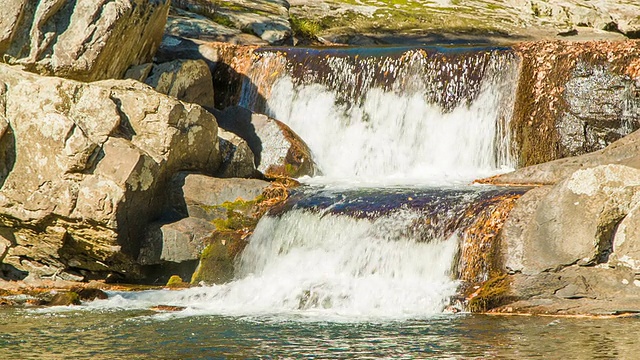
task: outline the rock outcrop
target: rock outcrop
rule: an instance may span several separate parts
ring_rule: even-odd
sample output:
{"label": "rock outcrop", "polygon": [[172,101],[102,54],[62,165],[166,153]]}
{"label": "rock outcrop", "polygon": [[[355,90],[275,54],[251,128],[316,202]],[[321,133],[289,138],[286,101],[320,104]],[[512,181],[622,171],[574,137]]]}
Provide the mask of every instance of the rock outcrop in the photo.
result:
{"label": "rock outcrop", "polygon": [[167,199],[164,195],[170,178],[179,171],[190,170],[214,174],[220,165],[216,120],[213,116],[197,105],[187,104],[158,93],[146,85],[130,80],[96,82],[89,84],[25,73],[4,65],[0,69],[0,123],[5,124],[0,143],[8,157],[3,159],[4,183],[0,189],[0,232],[2,252],[0,258],[4,272],[51,276],[74,280],[102,277],[114,271],[124,278],[135,279],[141,275],[136,261],[146,225],[157,218]]}
{"label": "rock outcrop", "polygon": [[592,168],[601,165],[614,164],[627,166],[640,169],[640,131],[636,131],[631,134],[613,143],[604,149],[583,155],[564,158],[518,169],[512,172],[480,180],[476,182],[500,185],[552,185],[558,183],[572,175],[575,172],[582,169]]}
{"label": "rock outcrop", "polygon": [[177,0],[172,4],[176,8],[172,13],[167,24],[167,33],[171,35],[208,41],[223,41],[238,44],[257,44],[282,45],[291,38],[292,34],[291,26],[289,22],[289,3],[285,0],[238,0],[211,2],[206,2],[195,0]]}
{"label": "rock outcrop", "polygon": [[474,310],[502,312],[533,313],[613,315],[640,311],[640,282],[636,275],[640,265],[640,233],[636,231],[637,211],[640,201],[640,169],[623,165],[609,164],[578,169],[556,184],[534,188],[519,199],[504,225],[499,240],[493,244],[500,247],[501,261],[496,262],[499,268],[494,268],[493,277],[467,299]]}
{"label": "rock outcrop", "polygon": [[154,277],[163,282],[173,273],[179,272],[181,277],[188,278],[194,277],[194,282],[221,282],[230,280],[233,274],[233,260],[246,244],[246,238],[253,229],[258,220],[254,213],[254,208],[263,193],[269,186],[270,182],[254,179],[219,179],[199,174],[179,173],[172,180],[169,203],[175,218],[182,218],[177,221],[158,222],[149,226],[138,260],[143,265],[157,265],[153,270]]}
{"label": "rock outcrop", "polygon": [[105,0],[84,2],[47,0],[34,1],[20,0],[7,0],[3,2],[0,27],[0,59],[11,64],[18,64],[30,71],[84,81],[91,81],[115,78],[121,78],[129,66],[149,62],[160,44],[169,9],[169,1],[161,0]]}
{"label": "rock outcrop", "polygon": [[521,166],[529,166],[565,157],[579,155],[599,150],[640,128],[640,99],[637,81],[640,77],[640,67],[637,59],[640,55],[640,47],[637,41],[615,42],[590,42],[543,41],[541,42],[516,44],[515,49],[523,59],[512,123],[512,127],[519,150],[519,161]]}
{"label": "rock outcrop", "polygon": [[281,176],[297,178],[306,175],[313,176],[316,170],[309,148],[300,137],[296,134],[286,125],[265,115],[254,113],[242,107],[230,107],[221,112],[216,112],[216,117],[219,121],[220,127],[239,136],[247,142],[255,157],[255,162],[258,170],[268,177],[276,177]]}

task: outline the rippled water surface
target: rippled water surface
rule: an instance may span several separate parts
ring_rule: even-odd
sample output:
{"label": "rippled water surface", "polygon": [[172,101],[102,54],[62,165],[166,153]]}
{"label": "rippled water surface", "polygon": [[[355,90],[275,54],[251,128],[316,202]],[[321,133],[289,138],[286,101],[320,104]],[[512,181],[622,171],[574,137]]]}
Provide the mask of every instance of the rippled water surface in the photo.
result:
{"label": "rippled water surface", "polygon": [[0,359],[152,359],[227,358],[449,358],[457,359],[481,358],[543,358],[590,359],[597,358],[636,359],[640,348],[637,338],[640,328],[640,318],[608,319],[586,319],[539,317],[513,317],[470,315],[442,315],[427,319],[383,322],[317,322],[306,318],[248,317],[233,318],[216,316],[198,317],[184,317],[174,314],[156,314],[149,311],[47,311],[16,309],[0,309]]}

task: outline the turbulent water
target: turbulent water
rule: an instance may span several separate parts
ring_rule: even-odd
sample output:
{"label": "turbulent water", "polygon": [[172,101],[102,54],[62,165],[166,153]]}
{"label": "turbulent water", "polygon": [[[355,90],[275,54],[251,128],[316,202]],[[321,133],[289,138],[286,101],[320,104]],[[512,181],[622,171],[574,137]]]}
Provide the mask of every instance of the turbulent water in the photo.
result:
{"label": "turbulent water", "polygon": [[334,183],[340,181],[352,184],[378,185],[399,184],[449,184],[453,182],[463,183],[514,167],[509,124],[517,79],[518,62],[513,54],[501,49],[464,51],[454,49],[389,51],[383,56],[379,53],[351,54],[347,51],[336,55],[335,51],[299,51],[288,54],[272,51],[261,53],[256,65],[245,83],[243,101],[245,106],[267,114],[286,123],[307,142],[323,175],[309,181]]}

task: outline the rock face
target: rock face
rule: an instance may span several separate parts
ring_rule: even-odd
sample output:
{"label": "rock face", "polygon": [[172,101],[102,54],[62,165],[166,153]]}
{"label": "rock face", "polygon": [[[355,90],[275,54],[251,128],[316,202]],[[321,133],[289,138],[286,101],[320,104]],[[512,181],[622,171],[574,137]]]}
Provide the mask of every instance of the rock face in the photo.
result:
{"label": "rock face", "polygon": [[149,226],[138,260],[142,265],[160,265],[154,269],[154,276],[162,279],[170,275],[178,269],[185,278],[190,278],[194,272],[195,264],[188,271],[189,263],[200,261],[193,281],[217,282],[229,280],[233,273],[233,259],[243,249],[247,234],[258,221],[253,215],[253,209],[257,200],[271,183],[254,179],[219,179],[199,174],[179,173],[172,180],[170,195],[174,216],[183,218],[177,221],[161,222]]}
{"label": "rock face", "polygon": [[559,141],[558,157],[572,156],[591,152],[602,149],[613,142],[640,128],[640,85],[625,75],[612,73],[607,65],[594,65],[581,61],[576,64],[569,81],[565,84],[564,98],[566,109],[559,118],[556,125]]}
{"label": "rock face", "polygon": [[469,298],[470,303],[482,303],[491,305],[486,308],[499,312],[612,315],[640,310],[640,282],[636,275],[640,265],[640,233],[636,232],[637,212],[640,202],[640,170],[629,166],[609,164],[577,170],[555,185],[535,188],[521,197],[505,223],[500,238],[503,268],[494,270],[494,278]]}
{"label": "rock face", "polygon": [[572,175],[574,172],[583,169],[592,168],[600,165],[615,164],[627,166],[640,169],[640,132],[637,131],[613,143],[604,149],[583,155],[565,158],[527,167],[521,168],[513,172],[500,175],[490,178],[478,180],[480,183],[521,185],[534,184],[539,184],[550,185],[558,183]]}
{"label": "rock face", "polygon": [[255,164],[255,157],[246,141],[233,133],[220,129],[219,134],[220,151],[222,156],[222,164],[217,174],[218,177],[227,178],[245,178],[256,177],[258,173]]}
{"label": "rock face", "polygon": [[5,0],[0,22],[0,53],[5,62],[12,64],[19,64],[30,71],[84,81],[91,81],[122,77],[129,66],[149,62],[160,44],[169,9],[169,1],[161,0],[99,0],[82,2],[45,0],[36,1],[16,0]]}
{"label": "rock face", "polygon": [[612,251],[612,240],[618,224],[640,200],[640,195],[636,195],[640,185],[640,170],[618,165],[605,165],[593,168],[577,171],[568,178],[554,187],[536,189],[523,197],[507,221],[506,228],[518,229],[506,233],[503,239],[507,245],[505,265],[508,271],[531,275],[575,264],[590,265],[606,262]]}
{"label": "rock face", "polygon": [[265,175],[271,177],[286,176],[295,178],[306,175],[313,176],[315,172],[315,165],[311,156],[311,152],[306,144],[286,125],[265,115],[253,113],[241,107],[231,107],[222,112],[217,112],[216,116],[222,128],[239,136],[247,142],[255,157],[256,168]]}
{"label": "rock face", "polygon": [[143,82],[151,86],[159,92],[173,97],[179,100],[200,105],[204,107],[214,107],[214,93],[212,76],[208,66],[203,60],[175,60],[170,62],[153,65],[149,75]]}
{"label": "rock face", "polygon": [[569,156],[575,156],[602,149],[606,146],[640,128],[640,99],[637,81],[640,77],[640,68],[634,59],[640,56],[640,48],[635,41],[619,42],[587,42],[581,43],[560,41],[550,42],[519,43],[514,47],[523,59],[512,123],[512,128],[519,150],[520,166],[529,166]]}
{"label": "rock face", "polygon": [[136,262],[144,229],[150,221],[158,217],[166,199],[166,183],[179,170],[191,170],[214,174],[220,163],[216,119],[197,105],[183,103],[156,92],[147,86],[134,81],[107,81],[88,84],[57,78],[47,78],[18,71],[7,66],[0,66],[0,123],[8,124],[0,141],[10,160],[3,160],[5,179],[0,191],[0,232],[3,268],[41,276],[57,276],[73,280],[102,276],[113,271],[133,280],[140,275]]}
{"label": "rock face", "polygon": [[409,42],[414,43],[455,39],[485,41],[489,38],[499,38],[503,41],[515,38],[549,38],[571,37],[583,40],[595,37],[614,39],[635,38],[639,37],[640,23],[636,15],[640,12],[640,6],[637,2],[628,0],[511,0],[487,2],[483,0],[447,1],[395,2],[371,0],[348,1],[344,0],[290,0],[292,20],[297,33],[314,35],[319,38],[347,44],[359,38],[367,40],[362,34],[376,42],[388,43]]}

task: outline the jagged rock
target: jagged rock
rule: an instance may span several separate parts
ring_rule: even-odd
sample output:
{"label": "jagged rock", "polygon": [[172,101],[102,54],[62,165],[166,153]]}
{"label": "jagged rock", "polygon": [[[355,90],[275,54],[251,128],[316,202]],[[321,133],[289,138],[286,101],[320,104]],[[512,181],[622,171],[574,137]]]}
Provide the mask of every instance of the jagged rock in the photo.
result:
{"label": "jagged rock", "polygon": [[[192,277],[195,265],[189,271],[183,268],[176,270],[176,263],[186,264],[199,260],[197,282],[209,279],[210,276],[221,279],[228,279],[229,274],[233,274],[233,258],[244,247],[245,239],[249,232],[257,224],[257,219],[253,213],[256,201],[270,184],[265,181],[253,179],[219,179],[197,174],[180,173],[172,180],[171,201],[177,216],[186,217],[176,222],[154,224],[148,228],[146,238],[139,257],[139,262],[144,265],[160,265],[153,270],[153,276],[160,278],[169,276],[180,270],[183,278]],[[233,256],[224,255],[229,251]]]}
{"label": "jagged rock", "polygon": [[189,217],[178,221],[167,224],[157,223],[149,226],[138,260],[143,265],[155,265],[164,262],[173,262],[178,263],[191,260],[197,260],[204,249],[206,239],[209,238],[216,229],[215,225],[203,219]]}
{"label": "jagged rock", "polygon": [[53,75],[85,81],[92,81],[113,78],[121,78],[127,69],[132,65],[149,62],[160,44],[169,9],[169,1],[161,0],[124,0],[120,1],[106,0],[85,1],[78,3],[74,1],[44,0],[37,1],[15,0],[5,0],[3,4],[0,25],[0,53],[5,62],[22,65],[27,70],[49,75]]}
{"label": "jagged rock", "polygon": [[222,158],[222,164],[219,171],[216,175],[223,178],[246,178],[256,176],[257,171],[254,160],[255,158],[253,153],[245,140],[234,134],[220,129],[218,134],[219,136],[220,151]]}
{"label": "jagged rock", "polygon": [[154,65],[149,75],[144,82],[157,90],[158,92],[169,95],[179,100],[200,105],[204,107],[214,107],[214,93],[212,76],[208,66],[203,60],[175,60],[173,61]]}
{"label": "jagged rock", "polygon": [[166,186],[170,178],[180,170],[191,170],[214,174],[220,163],[217,138],[217,125],[213,116],[197,105],[183,103],[158,93],[146,85],[130,80],[97,82],[89,84],[26,73],[4,65],[0,69],[0,88],[7,89],[2,97],[6,107],[0,115],[8,123],[15,145],[11,155],[15,160],[0,191],[0,234],[11,243],[2,261],[5,266],[39,276],[51,276],[73,280],[81,279],[78,273],[99,275],[116,272],[130,279],[140,276],[136,262],[144,230],[151,219],[157,218],[167,199]]}
{"label": "jagged rock", "polygon": [[613,239],[613,252],[609,259],[609,263],[615,266],[622,265],[626,266],[637,272],[640,268],[640,220],[639,215],[640,207],[636,205],[620,223],[618,226]]}
{"label": "jagged rock", "polygon": [[244,108],[237,106],[228,108],[221,112],[215,112],[221,128],[236,134],[246,141],[254,154],[258,170],[267,176],[277,176],[300,177],[306,175],[313,176],[315,172],[315,165],[312,159],[311,152],[303,140],[286,125],[265,115],[254,113]]}
{"label": "jagged rock", "polygon": [[612,248],[612,240],[617,224],[640,202],[640,170],[620,165],[606,165],[577,171],[564,181],[552,187],[534,189],[521,198],[507,221],[502,238],[505,245],[505,266],[508,271],[530,275],[560,268],[574,264],[589,265],[606,262]]}

